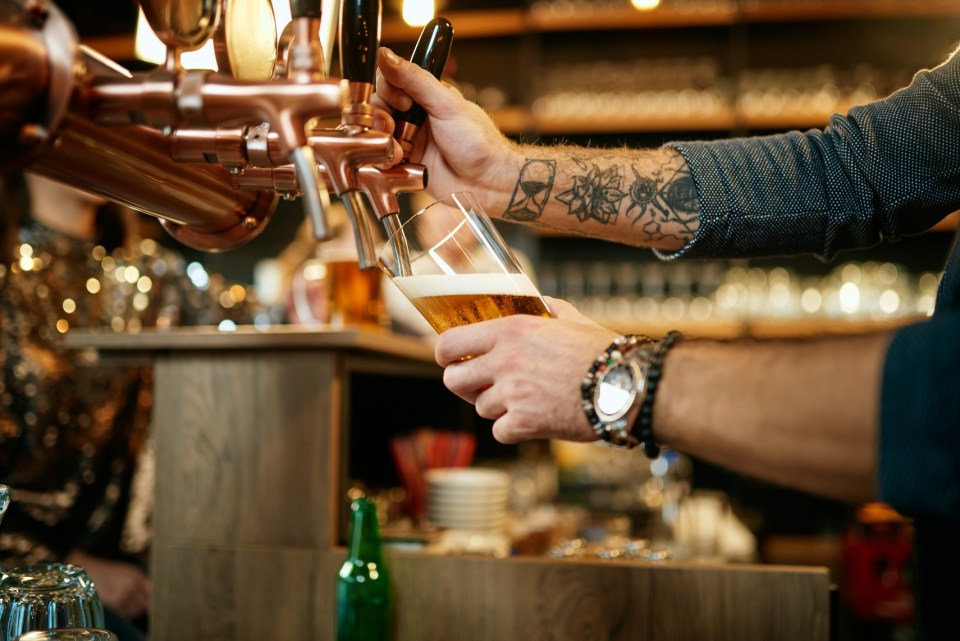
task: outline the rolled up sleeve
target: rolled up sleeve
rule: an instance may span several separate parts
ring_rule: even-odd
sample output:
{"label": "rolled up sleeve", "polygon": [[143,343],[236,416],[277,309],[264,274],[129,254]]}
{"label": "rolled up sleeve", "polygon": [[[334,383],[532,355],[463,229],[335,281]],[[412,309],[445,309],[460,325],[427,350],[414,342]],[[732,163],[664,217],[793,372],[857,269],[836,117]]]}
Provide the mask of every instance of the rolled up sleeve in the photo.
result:
{"label": "rolled up sleeve", "polygon": [[763,256],[810,253],[828,259],[843,249],[867,247],[925,230],[952,211],[960,200],[960,60],[956,55],[941,66],[918,73],[909,86],[884,99],[833,116],[825,130],[796,131],[770,136],[726,140],[667,143],[686,158],[701,201],[701,224],[693,240],[675,253],[657,252],[662,258]]}

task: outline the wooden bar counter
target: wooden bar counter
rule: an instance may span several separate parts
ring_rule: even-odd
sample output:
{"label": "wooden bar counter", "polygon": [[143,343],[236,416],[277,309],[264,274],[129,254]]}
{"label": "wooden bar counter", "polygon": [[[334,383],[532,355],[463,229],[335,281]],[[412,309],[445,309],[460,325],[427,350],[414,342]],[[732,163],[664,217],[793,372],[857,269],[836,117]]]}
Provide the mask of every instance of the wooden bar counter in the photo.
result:
{"label": "wooden bar counter", "polygon": [[[96,348],[103,359],[149,359],[155,370],[156,493],[151,571],[154,583],[150,637],[162,641],[311,641],[335,639],[335,577],[344,556],[341,536],[345,503],[342,497],[358,460],[374,467],[389,465],[387,435],[434,421],[438,411],[470,420],[460,401],[444,389],[430,346],[411,338],[361,330],[317,331],[282,326],[265,331],[242,327],[229,333],[208,329],[181,329],[132,335],[107,332],[71,332],[66,339],[72,348]],[[460,640],[584,641],[589,639],[827,641],[830,627],[829,576],[824,569],[741,565],[697,565],[559,560],[524,557],[501,559],[395,553],[388,556],[394,584],[395,638],[399,641]]]}

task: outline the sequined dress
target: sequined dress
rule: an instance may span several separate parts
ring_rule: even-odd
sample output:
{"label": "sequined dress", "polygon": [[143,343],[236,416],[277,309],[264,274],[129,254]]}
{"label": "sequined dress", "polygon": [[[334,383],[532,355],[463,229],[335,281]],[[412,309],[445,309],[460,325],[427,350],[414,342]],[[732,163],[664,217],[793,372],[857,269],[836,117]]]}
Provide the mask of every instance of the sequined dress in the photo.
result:
{"label": "sequined dress", "polygon": [[152,399],[152,370],[144,364],[128,365],[100,363],[95,352],[65,349],[62,335],[71,328],[103,328],[134,332],[147,328],[218,323],[226,319],[240,323],[250,318],[253,306],[242,286],[231,286],[191,265],[192,280],[182,258],[151,240],[136,241],[109,254],[102,246],[69,238],[33,223],[21,230],[13,255],[0,266],[0,481],[13,489],[13,502],[0,530],[0,554],[4,567],[62,558],[74,547],[105,558],[136,558],[144,554],[148,542],[152,476],[149,434]]}

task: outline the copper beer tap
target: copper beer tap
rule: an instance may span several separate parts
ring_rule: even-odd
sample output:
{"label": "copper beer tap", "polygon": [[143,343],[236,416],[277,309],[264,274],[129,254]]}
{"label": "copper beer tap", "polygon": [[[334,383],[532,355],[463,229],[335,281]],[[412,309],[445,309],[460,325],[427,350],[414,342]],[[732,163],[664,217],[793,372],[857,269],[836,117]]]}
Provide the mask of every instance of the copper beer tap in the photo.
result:
{"label": "copper beer tap", "polygon": [[181,237],[185,244],[208,251],[229,250],[256,236],[274,212],[277,196],[272,192],[241,192],[230,187],[230,172],[222,167],[178,164],[169,155],[168,142],[159,130],[140,125],[105,127],[91,120],[81,107],[87,81],[93,77],[131,75],[126,70],[79,43],[74,28],[54,3],[39,0],[0,3],[0,112],[0,170],[7,171],[23,167],[168,221],[189,232]]}
{"label": "copper beer tap", "polygon": [[377,52],[380,40],[381,0],[343,0],[340,17],[340,52],[341,72],[348,85],[348,101],[342,112],[340,127],[332,130],[314,130],[310,132],[311,145],[327,172],[328,178],[344,205],[354,230],[359,264],[363,269],[377,267],[377,255],[374,236],[373,215],[361,193],[359,179],[359,170],[363,165],[388,163],[392,157],[393,143],[389,135],[373,129],[374,111],[370,101],[374,88]]}
{"label": "copper beer tap", "polygon": [[[349,58],[340,63],[350,84],[350,101],[339,128],[325,130],[315,129],[310,132],[308,143],[321,161],[320,172],[327,187],[343,198],[356,233],[360,266],[366,268],[376,266],[373,230],[375,220],[381,220],[389,235],[399,227],[399,193],[425,190],[427,181],[426,167],[409,161],[413,137],[425,119],[426,113],[416,104],[406,112],[394,114],[398,122],[397,137],[404,151],[404,162],[387,170],[373,166],[389,160],[392,144],[386,135],[371,129],[372,113],[368,100],[373,88],[373,74],[365,59],[360,70],[354,69]],[[174,156],[179,160],[189,162],[210,161],[233,167],[247,166],[234,176],[233,183],[239,189],[272,189],[292,198],[300,194],[296,178],[281,152],[276,134],[265,128],[256,128],[207,131],[184,130],[174,133]],[[423,30],[415,48],[412,60],[439,78],[450,54],[453,26],[445,18],[435,18]],[[370,17],[379,13],[377,3],[351,0],[343,24],[341,42],[358,44],[342,46],[341,51],[376,52],[376,36]],[[359,38],[353,37],[358,31],[367,34]],[[360,196],[360,190],[367,196],[366,202]]]}
{"label": "copper beer tap", "polygon": [[[171,153],[176,161],[194,163],[217,163],[226,167],[244,168],[234,172],[231,182],[238,189],[275,191],[287,198],[300,197],[300,190],[293,167],[288,164],[280,151],[277,134],[269,132],[269,128],[256,127],[247,129],[183,130],[173,133]],[[351,178],[366,195],[376,219],[383,221],[397,217],[400,211],[399,194],[425,190],[427,182],[427,168],[417,163],[406,162],[386,169],[367,164],[355,168]],[[337,189],[326,168],[321,165],[319,174],[328,190]],[[311,135],[308,140],[311,147],[319,147],[328,138]]]}
{"label": "copper beer tap", "polygon": [[[420,123],[397,114],[402,125],[396,134],[405,152],[405,162],[385,170],[395,145],[390,136],[373,128],[374,110],[369,100],[374,89],[375,57],[379,44],[380,0],[345,0],[339,28],[342,79],[328,77],[330,47],[323,44],[320,0],[291,0],[292,18],[277,50],[274,30],[267,42],[273,55],[268,75],[240,73],[239,65],[220,65],[230,73],[182,70],[179,53],[197,48],[213,36],[222,55],[221,33],[230,24],[230,1],[142,0],[145,15],[167,49],[166,62],[151,73],[135,74],[79,43],[71,24],[50,0],[12,0],[0,6],[0,170],[26,168],[159,217],[167,230],[186,245],[208,251],[231,250],[259,234],[272,216],[279,196],[301,197],[317,236],[325,233],[324,205],[328,189],[340,195],[352,219],[361,267],[376,266],[375,225],[379,219],[388,231],[398,228],[399,193],[425,189],[427,169],[409,161],[409,140]],[[413,59],[439,76],[448,55],[452,26],[434,21],[422,34]],[[328,14],[340,0],[321,0]],[[232,24],[246,38],[248,25]]]}
{"label": "copper beer tap", "polygon": [[[95,78],[89,87],[86,97],[88,107],[96,120],[109,124],[129,120],[168,130],[182,126],[215,127],[222,124],[268,122],[280,135],[281,146],[295,169],[303,189],[304,207],[314,225],[314,233],[319,238],[326,236],[326,224],[323,209],[328,200],[325,189],[318,177],[313,149],[307,144],[306,124],[311,118],[327,118],[339,115],[346,101],[346,87],[344,82],[321,77],[322,56],[294,56],[290,77],[256,82],[201,70],[184,72],[179,66],[178,59],[180,49],[196,48],[211,36],[210,19],[197,21],[195,29],[175,31],[170,25],[185,12],[174,12],[168,0],[141,0],[146,17],[168,50],[167,62],[162,68],[149,75],[119,80],[115,78]],[[306,24],[299,31],[307,33],[312,19],[309,2],[292,2],[294,24]],[[294,42],[293,51],[314,45],[320,40],[306,37]]]}

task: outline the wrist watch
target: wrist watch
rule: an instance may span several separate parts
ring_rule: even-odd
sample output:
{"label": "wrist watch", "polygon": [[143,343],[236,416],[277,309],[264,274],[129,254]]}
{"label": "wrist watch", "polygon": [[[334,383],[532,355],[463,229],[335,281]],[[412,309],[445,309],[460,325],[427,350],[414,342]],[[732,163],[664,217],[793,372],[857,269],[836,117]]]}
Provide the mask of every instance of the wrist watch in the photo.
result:
{"label": "wrist watch", "polygon": [[628,335],[619,338],[597,359],[582,384],[582,394],[584,409],[588,419],[600,438],[613,446],[631,448],[641,443],[630,431],[631,424],[628,417],[632,409],[642,403],[646,389],[647,371],[654,352],[655,342],[647,337]]}

